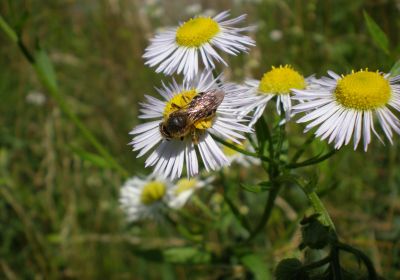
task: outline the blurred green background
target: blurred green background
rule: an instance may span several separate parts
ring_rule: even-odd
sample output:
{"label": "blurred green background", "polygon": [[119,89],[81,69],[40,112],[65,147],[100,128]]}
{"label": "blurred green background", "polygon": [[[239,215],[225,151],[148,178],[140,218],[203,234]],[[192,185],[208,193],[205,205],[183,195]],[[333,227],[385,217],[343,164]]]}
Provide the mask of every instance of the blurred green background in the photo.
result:
{"label": "blurred green background", "polygon": [[[1,0],[0,13],[13,28],[22,32],[24,42],[33,50],[38,44],[47,51],[55,67],[60,88],[71,108],[126,169],[133,175],[148,173],[144,168],[144,159],[137,159],[127,144],[130,140],[128,133],[137,123],[138,104],[146,93],[154,94],[153,87],[168,79],[145,67],[141,57],[149,39],[159,27],[174,25],[202,11],[209,13],[230,9],[233,15],[249,14],[248,23],[259,27],[253,35],[258,44],[249,54],[230,59],[231,68],[224,70],[229,78],[240,82],[246,75],[258,78],[273,65],[291,64],[305,75],[324,75],[328,69],[343,73],[364,68],[388,72],[400,53],[400,0],[284,0],[234,1],[84,0]],[[39,82],[32,68],[12,43],[0,31],[0,279],[196,279],[247,278],[240,264],[187,265],[166,262],[142,248],[160,248],[181,244],[181,240],[171,228],[149,222],[128,225],[118,206],[118,194],[123,178],[112,170],[95,165],[76,150],[94,152],[93,148],[63,114]],[[301,170],[310,174],[319,173],[319,187],[331,190],[323,197],[343,239],[366,252],[372,259],[379,273],[390,279],[400,279],[400,194],[399,137],[395,136],[393,146],[380,144],[375,138],[367,153],[346,148],[331,160],[319,167]],[[283,203],[276,211],[263,239],[255,243],[251,249],[259,253],[270,271],[281,258],[298,254],[299,234],[292,228],[289,210],[300,216],[308,205],[303,196],[291,189],[286,189],[281,196]],[[383,29],[390,39],[392,54],[387,56],[372,41],[363,18],[363,10],[367,11]],[[263,197],[238,194],[238,200],[251,215],[261,212]],[[288,132],[290,144],[297,147],[305,139],[299,126],[291,124]],[[326,145],[317,141],[308,152],[310,156]],[[240,180],[249,180],[251,171],[241,169]],[[220,237],[210,234],[209,239],[218,245]]]}

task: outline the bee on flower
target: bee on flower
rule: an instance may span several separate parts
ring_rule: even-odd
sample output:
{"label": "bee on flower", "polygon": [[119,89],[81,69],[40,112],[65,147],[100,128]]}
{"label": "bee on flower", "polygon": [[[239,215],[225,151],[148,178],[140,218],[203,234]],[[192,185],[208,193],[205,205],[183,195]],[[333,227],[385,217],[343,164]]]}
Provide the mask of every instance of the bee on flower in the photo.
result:
{"label": "bee on flower", "polygon": [[248,96],[231,84],[221,85],[217,83],[222,77],[213,78],[211,72],[202,72],[196,80],[185,80],[180,86],[175,80],[169,85],[163,84],[163,89],[157,89],[158,93],[162,96],[162,100],[146,95],[146,102],[141,104],[140,114],[139,118],[145,119],[146,123],[137,126],[131,133],[134,137],[131,143],[134,151],[139,151],[138,158],[150,152],[145,164],[149,166],[154,166],[154,173],[171,179],[180,178],[185,167],[188,178],[198,174],[199,170],[198,154],[207,171],[216,170],[230,163],[211,135],[213,135],[238,143],[245,139],[244,133],[251,133],[252,129],[247,126],[248,119],[240,117],[242,109],[247,107],[256,100]]}
{"label": "bee on flower", "polygon": [[271,70],[265,72],[261,80],[250,79],[245,82],[245,87],[249,94],[259,96],[258,101],[250,106],[247,111],[254,110],[253,118],[249,125],[253,126],[262,115],[269,101],[276,98],[276,108],[279,115],[281,114],[281,110],[283,109],[286,122],[290,119],[291,115],[293,91],[295,89],[305,89],[314,87],[314,77],[312,76],[306,78],[297,71],[293,69],[290,65],[275,67],[273,65]]}
{"label": "bee on flower", "polygon": [[329,143],[334,142],[336,149],[348,144],[352,139],[355,150],[363,137],[364,149],[366,152],[371,139],[372,132],[380,141],[382,141],[374,126],[374,117],[378,119],[380,126],[390,143],[392,143],[393,131],[400,135],[400,121],[393,111],[400,112],[400,76],[391,77],[390,74],[369,71],[367,69],[340,76],[329,70],[328,75],[315,82],[319,84],[319,88],[313,89],[296,89],[294,99],[304,102],[293,107],[294,113],[307,113],[296,122],[302,123],[309,122],[304,130],[306,132],[315,127],[319,127],[315,132],[316,137],[323,139],[328,139]]}
{"label": "bee on flower", "polygon": [[237,24],[242,22],[246,18],[246,14],[232,19],[227,19],[230,15],[228,11],[224,11],[213,17],[199,16],[191,19],[181,24],[178,27],[168,28],[164,31],[157,33],[144,53],[145,64],[151,67],[157,67],[155,72],[162,72],[168,75],[183,73],[186,79],[190,80],[196,77],[199,71],[200,65],[204,66],[206,70],[211,70],[215,68],[215,62],[221,63],[227,66],[227,64],[217,51],[220,50],[231,55],[236,55],[242,52],[248,52],[250,46],[254,46],[255,42],[249,37],[241,33],[250,31],[253,27],[236,27]]}

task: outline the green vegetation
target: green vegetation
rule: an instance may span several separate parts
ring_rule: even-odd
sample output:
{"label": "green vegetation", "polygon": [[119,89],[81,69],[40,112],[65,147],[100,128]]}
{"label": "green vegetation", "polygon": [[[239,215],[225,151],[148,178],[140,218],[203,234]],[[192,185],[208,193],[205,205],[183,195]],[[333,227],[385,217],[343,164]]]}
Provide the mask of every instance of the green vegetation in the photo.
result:
{"label": "green vegetation", "polygon": [[[258,168],[245,169],[235,165],[223,171],[211,190],[203,190],[198,193],[198,199],[176,214],[190,229],[149,221],[127,224],[118,204],[119,188],[127,176],[150,173],[144,167],[144,158],[137,159],[127,144],[130,140],[129,132],[137,123],[138,106],[145,93],[155,94],[153,87],[168,79],[144,66],[141,57],[150,37],[157,28],[172,25],[191,16],[186,1],[96,0],[3,0],[0,4],[0,14],[12,29],[0,32],[0,259],[0,279],[60,278],[73,279],[246,279],[270,279],[279,261],[286,258],[302,258],[299,220],[312,213],[306,197],[293,183],[285,182],[267,226],[246,246],[232,246],[240,242],[249,220],[253,229],[262,213],[269,186],[256,184],[267,178],[257,178]],[[231,10],[233,14],[249,13],[249,21],[259,27],[254,35],[258,47],[248,55],[241,55],[230,60],[230,68],[225,71],[232,80],[241,81],[247,76],[258,78],[273,65],[291,64],[305,75],[323,75],[330,69],[340,73],[366,68],[388,72],[400,57],[400,7],[396,0],[377,1],[371,0],[267,0],[263,1],[200,1],[204,9]],[[394,146],[373,141],[367,153],[347,147],[338,151],[334,157],[316,166],[296,169],[297,174],[306,174],[317,182],[318,192],[333,220],[341,240],[361,250],[371,258],[378,273],[388,279],[399,279],[400,263],[400,136],[394,136]],[[291,122],[287,127],[288,141],[281,143],[283,151],[289,147],[301,147],[308,135],[303,135],[301,126]],[[305,150],[300,162],[329,149],[326,143],[315,140]],[[36,67],[32,67],[17,45],[13,30],[19,35],[35,60]],[[351,254],[341,260],[355,270],[359,269],[357,261]],[[305,259],[321,259],[318,253],[310,252]],[[272,122],[276,115],[272,109],[266,119]],[[283,265],[298,266],[295,260]]]}

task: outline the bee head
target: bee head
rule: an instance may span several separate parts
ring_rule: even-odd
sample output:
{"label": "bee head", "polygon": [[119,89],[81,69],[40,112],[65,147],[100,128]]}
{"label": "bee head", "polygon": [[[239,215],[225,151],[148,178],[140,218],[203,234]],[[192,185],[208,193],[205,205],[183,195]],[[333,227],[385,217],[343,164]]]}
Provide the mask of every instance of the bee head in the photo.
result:
{"label": "bee head", "polygon": [[181,137],[185,133],[187,126],[188,121],[187,120],[187,116],[183,114],[171,114],[168,119],[163,122],[161,122],[159,126],[160,132],[164,137],[168,139]]}

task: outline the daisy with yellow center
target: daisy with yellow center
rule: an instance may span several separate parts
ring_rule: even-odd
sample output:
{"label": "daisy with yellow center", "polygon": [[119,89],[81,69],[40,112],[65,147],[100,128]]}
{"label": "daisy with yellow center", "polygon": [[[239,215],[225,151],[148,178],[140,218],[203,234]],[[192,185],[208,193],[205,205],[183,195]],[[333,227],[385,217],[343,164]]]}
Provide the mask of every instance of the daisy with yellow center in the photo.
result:
{"label": "daisy with yellow center", "polygon": [[120,203],[121,207],[126,214],[129,221],[136,221],[144,219],[160,219],[163,210],[167,204],[169,199],[169,191],[172,187],[172,183],[162,178],[151,175],[144,178],[134,177],[125,182],[120,191]]}
{"label": "daisy with yellow center", "polygon": [[202,188],[210,185],[214,178],[209,176],[206,180],[203,180],[198,177],[187,179],[189,178],[184,178],[177,180],[171,190],[171,194],[170,199],[168,203],[169,207],[176,209],[183,207],[194,193],[196,191]]}
{"label": "daisy with yellow center", "polygon": [[291,115],[292,101],[292,95],[293,89],[305,89],[312,85],[313,77],[305,78],[298,72],[289,65],[284,66],[274,67],[265,73],[260,81],[256,80],[246,80],[246,86],[247,90],[250,95],[255,95],[259,96],[259,100],[250,107],[249,110],[254,110],[254,114],[249,126],[252,126],[262,115],[269,101],[276,97],[276,106],[278,114],[281,114],[281,109],[284,109],[286,120],[289,120]]}
{"label": "daisy with yellow center", "polygon": [[[160,100],[150,96],[146,96],[147,101],[141,104],[140,112],[143,113],[138,117],[149,121],[136,127],[131,133],[134,137],[131,143],[134,151],[139,151],[138,158],[150,152],[150,154],[146,161],[146,166],[154,166],[154,173],[172,179],[179,178],[185,169],[189,178],[199,173],[198,154],[206,170],[216,170],[230,163],[211,135],[216,135],[224,139],[239,143],[245,138],[244,133],[249,133],[253,130],[247,126],[248,119],[240,117],[244,109],[256,100],[250,97],[246,97],[246,93],[231,84],[220,85],[216,82],[222,78],[213,79],[211,72],[204,72],[195,80],[186,80],[181,86],[174,81],[169,85],[157,90],[164,100]],[[188,118],[188,109],[192,101],[206,94],[210,97],[210,93],[219,100],[214,110],[192,122]],[[200,105],[190,112],[203,114],[205,108]]]}
{"label": "daisy with yellow center", "polygon": [[168,29],[155,35],[150,44],[146,49],[143,56],[146,61],[146,65],[153,67],[157,67],[156,71],[169,75],[183,73],[186,79],[192,80],[199,71],[199,66],[202,64],[205,68],[210,70],[215,68],[215,61],[228,65],[217,52],[217,49],[232,55],[236,55],[242,52],[248,52],[248,48],[255,45],[254,41],[249,37],[241,34],[252,29],[248,27],[240,28],[234,26],[245,19],[246,15],[231,19],[227,19],[229,16],[229,12],[225,11],[212,18],[201,16],[191,19],[183,23],[178,27]]}
{"label": "daisy with yellow center", "polygon": [[293,109],[295,113],[306,112],[305,116],[298,120],[298,122],[310,122],[306,127],[305,132],[314,127],[319,127],[314,134],[322,139],[328,139],[329,143],[334,142],[336,149],[348,144],[353,137],[354,149],[356,149],[362,137],[364,144],[364,150],[366,151],[371,140],[371,130],[380,141],[381,139],[374,126],[374,116],[376,116],[382,129],[388,139],[392,144],[393,131],[400,135],[400,122],[398,118],[392,111],[400,111],[400,76],[394,77],[390,77],[390,75],[366,70],[362,70],[341,76],[329,71],[329,76],[316,81],[321,86],[317,89],[295,90],[295,99],[305,103],[296,105]]}

